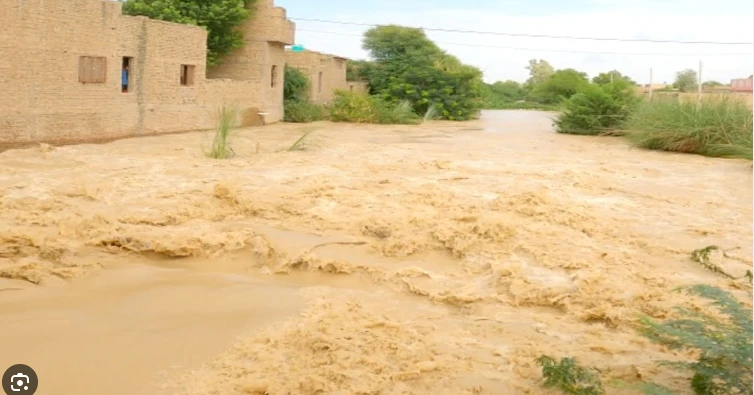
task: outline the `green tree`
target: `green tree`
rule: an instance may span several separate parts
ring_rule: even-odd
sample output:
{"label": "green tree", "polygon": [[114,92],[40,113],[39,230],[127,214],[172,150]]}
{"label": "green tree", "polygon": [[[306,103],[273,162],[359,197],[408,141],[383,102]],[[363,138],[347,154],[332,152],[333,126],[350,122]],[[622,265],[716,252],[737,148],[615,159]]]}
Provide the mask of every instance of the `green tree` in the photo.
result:
{"label": "green tree", "polygon": [[371,93],[376,94],[394,104],[406,100],[410,101],[415,112],[423,115],[430,107],[434,107],[442,118],[453,120],[467,120],[477,115],[482,103],[482,93],[483,85],[481,71],[474,67],[462,64],[458,59],[446,53],[427,37],[422,29],[391,25],[372,28],[364,33],[363,48],[368,51],[373,62],[352,63],[351,71],[352,75],[364,78],[369,82]]}
{"label": "green tree", "polygon": [[703,88],[712,88],[724,86],[725,84],[722,83],[717,81],[706,81],[702,84],[703,86]]}
{"label": "green tree", "polygon": [[238,28],[250,15],[250,8],[256,0],[125,0],[123,8],[124,13],[128,15],[140,15],[155,19],[204,27],[208,30],[207,53],[207,63],[211,66],[217,64],[222,56],[227,54],[244,44],[243,37]]}
{"label": "green tree", "polygon": [[584,73],[571,68],[556,71],[547,79],[541,83],[535,85],[530,94],[530,98],[534,101],[545,104],[555,104],[560,103],[574,95],[585,90],[589,85],[588,76]]}
{"label": "green tree", "polygon": [[599,85],[603,85],[608,84],[615,81],[615,80],[620,79],[627,81],[630,85],[637,85],[635,81],[633,81],[630,77],[622,75],[623,74],[616,70],[612,70],[604,73],[601,73],[593,78],[592,82]]}
{"label": "green tree", "polygon": [[697,72],[692,69],[686,69],[681,71],[676,74],[676,78],[673,86],[682,92],[694,91],[693,90],[697,89]]}
{"label": "green tree", "polygon": [[526,67],[530,73],[530,77],[525,83],[531,87],[532,87],[544,82],[548,79],[553,75],[555,71],[553,67],[545,60],[541,59],[539,60],[535,59],[531,59]]}

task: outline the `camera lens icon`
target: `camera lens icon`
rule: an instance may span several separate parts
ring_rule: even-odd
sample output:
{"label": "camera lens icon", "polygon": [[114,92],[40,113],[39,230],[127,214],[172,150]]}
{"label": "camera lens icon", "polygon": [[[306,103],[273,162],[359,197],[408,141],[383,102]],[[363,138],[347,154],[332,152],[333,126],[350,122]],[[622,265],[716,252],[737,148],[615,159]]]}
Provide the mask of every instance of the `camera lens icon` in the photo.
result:
{"label": "camera lens icon", "polygon": [[29,389],[30,377],[24,374],[20,373],[11,376],[11,390],[15,392],[26,391]]}
{"label": "camera lens icon", "polygon": [[6,370],[2,377],[2,388],[6,395],[32,395],[37,391],[38,385],[38,378],[36,373],[32,368],[27,365],[21,364],[16,364]]}

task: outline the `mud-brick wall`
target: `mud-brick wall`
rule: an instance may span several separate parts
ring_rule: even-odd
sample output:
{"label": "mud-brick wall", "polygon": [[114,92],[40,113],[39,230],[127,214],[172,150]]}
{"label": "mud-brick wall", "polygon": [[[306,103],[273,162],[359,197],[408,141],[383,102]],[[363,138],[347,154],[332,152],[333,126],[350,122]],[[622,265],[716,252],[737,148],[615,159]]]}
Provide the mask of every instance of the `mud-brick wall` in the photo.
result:
{"label": "mud-brick wall", "polygon": [[[208,84],[206,78],[206,32],[203,28],[121,15],[121,3],[107,0],[52,0],[36,1],[0,0],[0,122],[0,148],[37,142],[62,143],[104,140],[138,135],[208,129],[215,125],[217,108],[224,103],[233,103],[244,113],[261,106],[258,86],[246,82],[228,81]],[[106,79],[100,83],[79,83],[79,60],[81,56],[106,57]],[[131,57],[130,92],[121,93],[121,67],[123,57]],[[193,84],[181,85],[181,65],[193,66]]]}
{"label": "mud-brick wall", "polygon": [[364,94],[368,93],[369,89],[369,86],[367,82],[361,81],[347,81],[348,86],[348,90],[355,93]]}
{"label": "mud-brick wall", "polygon": [[335,56],[307,50],[302,52],[285,51],[285,60],[287,65],[298,69],[307,75],[310,81],[310,100],[317,103],[324,103],[332,100],[336,90],[342,90],[349,91],[350,87],[346,80],[346,59]]}
{"label": "mud-brick wall", "polygon": [[267,114],[265,118],[267,123],[273,123],[279,121],[283,118],[283,80],[285,61],[284,51],[285,45],[294,44],[295,34],[295,24],[286,18],[286,9],[274,5],[273,0],[257,0],[253,7],[251,17],[242,28],[245,44],[222,59],[220,64],[210,69],[206,75],[211,79],[220,78],[255,82],[258,90],[255,94],[260,100],[259,111]]}
{"label": "mud-brick wall", "polygon": [[[0,144],[30,142],[43,140],[52,141],[68,140],[93,135],[124,135],[132,133],[137,110],[135,101],[121,94],[118,83],[120,67],[114,67],[118,36],[117,28],[120,15],[120,3],[85,0],[56,0],[34,1],[0,0]],[[79,59],[81,55],[108,56],[107,82],[103,84],[82,84],[78,82]]]}

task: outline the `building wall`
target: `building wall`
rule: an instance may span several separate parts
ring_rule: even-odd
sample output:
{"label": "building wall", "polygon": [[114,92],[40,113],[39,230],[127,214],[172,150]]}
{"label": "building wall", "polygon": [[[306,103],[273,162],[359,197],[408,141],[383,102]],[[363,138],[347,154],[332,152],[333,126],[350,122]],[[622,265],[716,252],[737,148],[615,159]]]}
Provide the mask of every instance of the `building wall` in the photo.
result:
{"label": "building wall", "polygon": [[341,90],[350,91],[350,86],[346,79],[346,59],[335,56],[312,51],[297,52],[285,51],[285,61],[287,65],[294,67],[300,70],[309,77],[310,83],[310,99],[316,103],[323,103],[331,101],[334,97],[335,90]]}
{"label": "building wall", "polygon": [[[237,78],[242,81],[206,79],[206,32],[203,28],[121,15],[122,3],[106,0],[0,0],[0,140],[0,148],[37,142],[59,143],[105,140],[138,135],[208,129],[214,127],[216,110],[224,103],[236,105],[240,111],[239,120],[248,125],[258,123],[258,111],[270,111],[274,122],[282,117],[282,70],[277,89],[265,89],[271,85],[270,76],[257,67],[259,78]],[[79,56],[106,57],[106,77],[104,83],[79,83]],[[268,35],[256,39],[292,40],[292,24],[279,17],[270,22],[249,23]],[[258,41],[253,47],[265,64],[277,63],[283,70],[283,43]],[[123,57],[131,57],[130,92],[121,93],[121,66]],[[193,84],[187,87],[180,82],[181,65],[194,66]],[[257,14],[259,18],[267,12],[285,16],[285,10],[271,6],[273,0],[259,0],[261,6],[267,10]]]}
{"label": "building wall", "polygon": [[753,81],[754,83],[754,77],[750,76],[749,78],[745,78],[735,79],[731,80],[731,90],[735,92],[752,92],[754,89]]}
{"label": "building wall", "polygon": [[[285,63],[284,49],[285,45],[293,45],[295,38],[295,24],[286,18],[286,12],[284,8],[274,6],[273,0],[257,0],[252,16],[245,24],[242,29],[244,35],[245,45],[223,58],[220,64],[208,71],[208,78],[222,78],[256,82],[260,87],[259,93],[261,110],[266,113],[266,123],[279,122],[283,117],[283,79]],[[275,77],[273,82],[273,66],[275,70]]]}
{"label": "building wall", "polygon": [[349,91],[352,92],[360,94],[364,94],[368,93],[369,89],[369,87],[368,82],[362,81],[347,81]]}

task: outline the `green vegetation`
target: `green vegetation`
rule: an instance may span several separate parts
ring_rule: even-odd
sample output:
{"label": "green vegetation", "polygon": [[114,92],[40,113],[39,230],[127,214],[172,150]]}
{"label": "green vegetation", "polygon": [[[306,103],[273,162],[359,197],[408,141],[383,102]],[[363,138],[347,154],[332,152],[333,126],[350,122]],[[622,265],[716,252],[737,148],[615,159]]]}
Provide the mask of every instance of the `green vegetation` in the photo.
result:
{"label": "green vegetation", "polygon": [[[681,288],[690,294],[709,300],[713,309],[722,314],[724,318],[693,309],[678,307],[677,312],[681,318],[659,322],[646,317],[641,318],[639,324],[640,333],[655,342],[670,348],[696,352],[698,356],[694,362],[681,362],[659,361],[659,365],[669,368],[687,370],[693,374],[689,384],[695,395],[752,394],[752,310],[743,305],[725,291],[708,285],[695,285]],[[572,358],[564,358],[559,362],[548,356],[541,356],[537,361],[541,364],[546,386],[560,389],[563,393],[584,395],[603,394],[602,384],[595,369],[578,366]],[[647,395],[675,394],[674,390],[651,382],[627,385]],[[614,383],[624,387],[626,383]]]}
{"label": "green vegetation", "polygon": [[[427,37],[421,29],[391,25],[372,28],[364,33],[363,48],[368,51],[372,60],[349,62],[347,73],[350,79],[368,81],[370,89],[370,94],[399,109],[402,103],[408,102],[414,114],[426,114],[430,107],[434,107],[439,118],[450,120],[466,120],[476,118],[482,105],[483,84],[481,71],[474,67],[462,64],[458,59],[446,53]],[[381,102],[375,102],[375,107],[385,107]]]}
{"label": "green vegetation", "polygon": [[299,70],[286,64],[284,76],[284,121],[298,123],[308,123],[324,119],[325,113],[325,109],[321,106],[311,102],[309,98],[310,86],[310,82],[307,76]]}
{"label": "green vegetation", "polygon": [[602,85],[593,84],[588,86],[581,92],[574,95],[564,102],[564,110],[555,121],[555,125],[559,133],[589,135],[599,135],[617,129],[622,125],[639,103],[639,99],[633,86],[625,79],[614,80],[614,82]]}
{"label": "green vegetation", "polygon": [[206,28],[208,32],[207,48],[208,46],[207,61],[209,66],[217,64],[222,56],[227,54],[244,44],[242,35],[238,28],[250,15],[250,7],[256,0],[126,0],[123,6],[123,13],[129,15],[140,15],[155,19],[179,23],[196,25]]}
{"label": "green vegetation", "polygon": [[213,139],[210,150],[205,152],[205,155],[211,158],[218,159],[227,159],[233,157],[235,154],[231,146],[231,135],[233,126],[236,120],[237,112],[234,107],[224,105],[218,110],[217,117],[217,127]]}
{"label": "green vegetation", "polygon": [[697,90],[698,84],[697,72],[692,69],[686,69],[681,71],[676,74],[676,78],[673,86],[681,92],[687,92]]}
{"label": "green vegetation", "polygon": [[336,92],[336,96],[332,103],[328,106],[329,119],[334,122],[372,123],[379,124],[421,124],[422,118],[414,112],[410,102],[404,100],[397,104],[393,104],[379,97],[370,95],[358,94],[347,92]]}
{"label": "green vegetation", "polygon": [[626,137],[636,146],[643,148],[699,154],[708,156],[752,159],[752,110],[745,104],[726,97],[703,99],[699,105],[694,101],[670,100],[655,100],[642,104],[629,118],[624,127],[627,131]]}
{"label": "green vegetation", "polygon": [[548,388],[556,388],[561,390],[564,394],[583,395],[601,395],[605,393],[602,384],[596,369],[583,367],[577,364],[574,358],[568,357],[562,358],[559,362],[548,356],[544,355],[537,358],[537,363],[541,366],[544,379],[545,379],[544,386]]}

